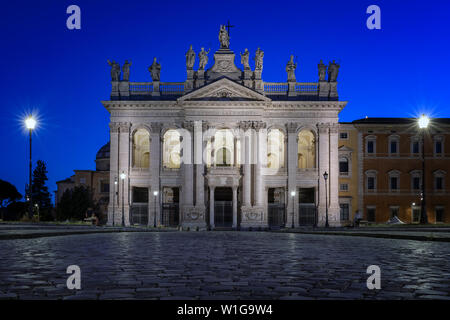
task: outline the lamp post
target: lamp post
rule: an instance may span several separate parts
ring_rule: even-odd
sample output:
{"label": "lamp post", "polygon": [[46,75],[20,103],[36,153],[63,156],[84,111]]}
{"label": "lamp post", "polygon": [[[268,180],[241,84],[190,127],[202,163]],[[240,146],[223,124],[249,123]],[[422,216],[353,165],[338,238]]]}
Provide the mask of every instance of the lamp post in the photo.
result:
{"label": "lamp post", "polygon": [[30,201],[29,206],[29,215],[31,219],[33,215],[33,211],[32,190],[32,131],[35,127],[37,122],[36,121],[32,116],[29,116],[25,121],[26,128],[29,130],[29,147],[30,151],[29,158],[29,184],[28,188],[29,200]]}
{"label": "lamp post", "polygon": [[323,175],[325,183],[325,191],[326,209],[326,218],[325,227],[327,228],[329,227],[328,216],[328,202],[327,185],[328,173],[325,171]]}
{"label": "lamp post", "polygon": [[115,199],[117,191],[117,186],[118,182],[117,180],[117,176],[115,176],[114,181],[113,199],[112,204],[113,204],[112,221],[112,225],[115,226]]}
{"label": "lamp post", "polygon": [[122,180],[122,226],[125,226],[124,215],[124,181],[126,177],[126,175],[123,171],[120,175],[120,179]]}
{"label": "lamp post", "polygon": [[418,124],[420,129],[421,129],[422,139],[422,181],[421,204],[421,208],[420,223],[423,224],[428,224],[428,219],[426,209],[425,176],[425,131],[427,128],[430,121],[429,117],[423,114],[422,115],[418,120]]}
{"label": "lamp post", "polygon": [[296,191],[291,191],[291,195],[293,207],[292,218],[292,226],[290,227],[294,228],[294,223],[295,207],[295,201],[294,201],[295,199]]}
{"label": "lamp post", "polygon": [[153,193],[154,197],[154,226],[156,229],[156,213],[157,215],[156,209],[156,205],[158,193],[159,192],[155,190]]}

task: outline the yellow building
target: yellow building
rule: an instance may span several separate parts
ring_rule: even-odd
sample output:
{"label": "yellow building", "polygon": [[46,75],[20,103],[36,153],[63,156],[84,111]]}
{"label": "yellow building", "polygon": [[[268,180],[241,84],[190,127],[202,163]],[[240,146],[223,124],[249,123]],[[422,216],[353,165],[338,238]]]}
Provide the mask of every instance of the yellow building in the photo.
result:
{"label": "yellow building", "polygon": [[358,203],[358,178],[359,174],[358,167],[358,131],[352,123],[345,123],[341,122],[339,126],[339,144],[338,148],[339,152],[339,200],[341,225],[345,226],[353,223],[354,216],[356,211],[359,210]]}

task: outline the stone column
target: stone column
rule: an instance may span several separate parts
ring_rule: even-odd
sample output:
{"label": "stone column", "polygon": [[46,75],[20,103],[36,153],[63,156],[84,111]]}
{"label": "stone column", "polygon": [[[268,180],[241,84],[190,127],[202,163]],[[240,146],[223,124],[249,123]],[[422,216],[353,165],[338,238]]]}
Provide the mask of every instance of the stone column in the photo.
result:
{"label": "stone column", "polygon": [[[156,214],[156,224],[157,226],[161,223],[160,218],[160,201],[158,200],[161,196],[160,183],[160,174],[161,152],[161,133],[162,123],[156,122],[151,124],[150,160],[151,182],[152,189],[151,192],[151,198],[149,198],[149,214],[150,212],[148,224],[153,227],[154,219]],[[158,195],[155,200],[153,193],[154,191],[158,191]]]}
{"label": "stone column", "polygon": [[117,186],[113,183],[120,178],[118,173],[119,167],[118,157],[119,147],[119,128],[118,123],[112,122],[109,124],[110,130],[110,190],[109,195],[108,216],[107,225],[112,226],[114,220],[114,225],[117,225],[119,221],[118,203]]}
{"label": "stone column", "polygon": [[203,152],[203,129],[204,125],[203,125],[202,121],[196,121],[194,128],[194,145],[196,173],[196,199],[195,206],[199,209],[205,211],[204,185],[204,175]]}
{"label": "stone column", "polygon": [[266,123],[262,122],[256,122],[254,126],[256,133],[256,153],[255,184],[255,205],[259,207],[263,207],[263,178],[262,174],[263,154],[264,146],[263,148],[264,140]]}
{"label": "stone column", "polygon": [[339,144],[338,137],[339,126],[336,122],[330,125],[329,132],[329,149],[330,151],[329,162],[329,221],[330,225],[336,226],[340,226],[340,218],[339,195],[339,163],[338,148]]}
{"label": "stone column", "polygon": [[[118,189],[120,207],[118,211],[120,211],[120,224],[123,221],[126,226],[130,226],[130,204],[129,181],[130,181],[129,174],[130,162],[129,164],[130,154],[129,155],[130,147],[130,123],[124,122],[119,124],[119,166]],[[120,176],[123,172],[126,176],[124,180],[120,179]],[[122,217],[122,212],[123,214],[123,220]]]}
{"label": "stone column", "polygon": [[193,121],[185,121],[183,124],[185,131],[182,137],[183,163],[182,161],[184,175],[183,180],[183,190],[184,200],[182,205],[183,207],[183,214],[185,210],[190,210],[193,206],[193,196],[194,190],[193,181],[194,183],[193,174],[193,154],[192,150],[193,140]]}
{"label": "stone column", "polygon": [[[319,194],[318,217],[318,226],[325,226],[326,205],[325,188],[325,181],[323,175],[326,170],[330,175],[329,165],[329,127],[329,123],[321,123],[317,125],[318,127],[318,141],[319,151],[318,149],[319,159],[318,177],[319,183]],[[327,191],[329,196],[329,181],[327,181]],[[329,205],[330,198],[328,195],[328,207]],[[330,210],[329,213],[329,219],[330,217]]]}
{"label": "stone column", "polygon": [[233,192],[233,222],[232,226],[233,228],[237,228],[237,193],[237,186],[233,186],[232,188]]}
{"label": "stone column", "polygon": [[210,227],[212,230],[215,226],[214,215],[214,196],[215,188],[214,186],[210,186],[210,213],[209,211],[210,219]]}
{"label": "stone column", "polygon": [[292,215],[294,215],[294,226],[298,224],[295,218],[298,207],[295,203],[295,196],[293,200],[290,193],[293,191],[298,192],[297,189],[296,181],[298,157],[298,150],[297,131],[298,123],[287,123],[288,141],[288,157],[287,161],[288,171],[288,199],[286,221],[286,227],[292,227]]}
{"label": "stone column", "polygon": [[242,137],[241,142],[241,154],[242,154],[241,158],[243,162],[243,207],[251,207],[251,167],[250,163],[251,159],[250,154],[251,156],[251,130],[249,130],[251,127],[251,122],[243,121],[240,125]]}

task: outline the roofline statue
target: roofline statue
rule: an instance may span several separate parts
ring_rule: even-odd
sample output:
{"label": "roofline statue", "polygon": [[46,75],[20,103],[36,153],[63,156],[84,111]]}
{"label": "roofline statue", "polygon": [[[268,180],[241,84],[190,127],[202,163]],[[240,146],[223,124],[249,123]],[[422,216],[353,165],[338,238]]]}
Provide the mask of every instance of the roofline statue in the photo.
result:
{"label": "roofline statue", "polygon": [[229,47],[230,39],[229,34],[227,30],[225,25],[220,25],[220,30],[218,36],[220,42],[221,48],[221,49],[224,48],[228,49]]}
{"label": "roofline statue", "polygon": [[152,81],[160,81],[160,77],[161,65],[157,62],[157,58],[155,56],[152,65],[147,69],[150,71],[152,79]]}
{"label": "roofline statue", "polygon": [[112,62],[109,60],[107,60],[108,63],[111,67],[111,81],[120,81],[121,70],[120,66],[117,62],[113,60]]}

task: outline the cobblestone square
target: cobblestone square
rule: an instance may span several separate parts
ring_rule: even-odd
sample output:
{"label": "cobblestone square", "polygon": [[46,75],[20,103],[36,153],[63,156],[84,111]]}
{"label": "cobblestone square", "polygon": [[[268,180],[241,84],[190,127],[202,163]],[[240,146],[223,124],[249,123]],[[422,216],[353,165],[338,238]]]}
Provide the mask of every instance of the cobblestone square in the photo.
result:
{"label": "cobblestone square", "polygon": [[[450,299],[450,246],[444,242],[437,242],[322,235],[291,234],[260,232],[124,232],[118,233],[71,235],[30,239],[2,240],[0,255],[0,299],[270,299]],[[78,265],[81,269],[81,290],[69,290],[66,286],[66,268],[70,265]],[[366,270],[369,265],[378,265],[381,269],[381,290],[368,290],[366,286],[367,275]]]}

